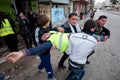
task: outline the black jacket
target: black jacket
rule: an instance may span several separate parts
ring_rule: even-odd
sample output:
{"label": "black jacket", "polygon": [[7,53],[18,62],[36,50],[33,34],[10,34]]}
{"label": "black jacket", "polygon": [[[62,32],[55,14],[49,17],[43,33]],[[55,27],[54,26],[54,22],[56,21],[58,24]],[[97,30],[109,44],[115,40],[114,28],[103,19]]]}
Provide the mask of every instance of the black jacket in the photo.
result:
{"label": "black jacket", "polygon": [[110,36],[110,32],[109,29],[105,28],[107,27],[101,26],[96,22],[96,26],[97,25],[95,30],[94,33],[98,35],[102,35],[100,34],[107,36],[111,37]]}
{"label": "black jacket", "polygon": [[[63,29],[64,27],[64,33],[72,33],[72,31],[69,25],[68,21],[66,22],[62,25],[61,26]],[[77,34],[77,32],[75,26],[73,26],[73,28]],[[53,27],[53,30],[58,31],[56,26],[54,29]]]}

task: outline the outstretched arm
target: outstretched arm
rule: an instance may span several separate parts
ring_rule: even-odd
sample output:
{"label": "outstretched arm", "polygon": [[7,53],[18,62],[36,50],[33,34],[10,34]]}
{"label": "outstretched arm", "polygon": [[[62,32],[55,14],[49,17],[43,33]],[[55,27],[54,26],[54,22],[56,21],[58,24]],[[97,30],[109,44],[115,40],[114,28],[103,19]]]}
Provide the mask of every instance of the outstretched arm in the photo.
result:
{"label": "outstretched arm", "polygon": [[7,61],[14,63],[16,62],[24,56],[28,56],[37,55],[41,55],[46,51],[51,49],[53,44],[49,41],[47,42],[46,42],[33,48],[28,49],[23,51],[16,52],[12,52],[7,55]]}
{"label": "outstretched arm", "polygon": [[23,52],[21,51],[17,52],[11,52],[11,53],[7,55],[6,60],[7,58],[7,61],[14,63],[21,59],[24,55],[25,56]]}

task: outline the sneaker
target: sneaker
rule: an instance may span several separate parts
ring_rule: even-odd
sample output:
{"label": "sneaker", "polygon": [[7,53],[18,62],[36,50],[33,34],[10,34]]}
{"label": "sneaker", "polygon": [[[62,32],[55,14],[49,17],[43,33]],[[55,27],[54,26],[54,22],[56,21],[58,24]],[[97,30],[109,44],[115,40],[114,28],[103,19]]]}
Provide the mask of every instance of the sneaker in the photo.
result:
{"label": "sneaker", "polygon": [[45,72],[45,70],[43,69],[39,69],[40,74],[41,73]]}
{"label": "sneaker", "polygon": [[10,79],[10,75],[5,75],[4,79],[2,80],[9,80]]}
{"label": "sneaker", "polygon": [[86,61],[86,64],[90,64],[90,61]]}
{"label": "sneaker", "polygon": [[52,78],[48,78],[48,80],[56,80],[58,79]]}
{"label": "sneaker", "polygon": [[0,72],[0,80],[9,80],[10,79],[10,75],[2,74]]}
{"label": "sneaker", "polygon": [[58,68],[62,69],[66,69],[66,66],[62,65],[64,66],[58,66]]}

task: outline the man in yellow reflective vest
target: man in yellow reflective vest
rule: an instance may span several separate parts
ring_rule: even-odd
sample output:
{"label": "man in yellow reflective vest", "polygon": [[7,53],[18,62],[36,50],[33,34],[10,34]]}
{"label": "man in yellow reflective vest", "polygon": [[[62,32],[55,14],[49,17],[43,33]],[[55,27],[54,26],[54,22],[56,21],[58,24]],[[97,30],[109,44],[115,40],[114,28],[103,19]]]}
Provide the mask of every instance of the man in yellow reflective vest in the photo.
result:
{"label": "man in yellow reflective vest", "polygon": [[18,42],[17,37],[14,31],[13,32],[12,23],[11,25],[10,20],[12,20],[10,17],[3,12],[0,12],[0,37],[3,38],[8,47],[10,51],[10,52],[17,51],[18,51],[18,45],[17,47]]}

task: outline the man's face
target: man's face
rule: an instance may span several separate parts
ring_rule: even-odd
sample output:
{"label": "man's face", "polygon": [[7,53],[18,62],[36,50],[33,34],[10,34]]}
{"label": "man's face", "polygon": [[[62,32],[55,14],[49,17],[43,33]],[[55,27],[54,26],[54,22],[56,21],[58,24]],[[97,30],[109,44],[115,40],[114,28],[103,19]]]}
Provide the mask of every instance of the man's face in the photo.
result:
{"label": "man's face", "polygon": [[107,20],[108,19],[103,18],[99,20],[98,19],[98,23],[100,26],[104,26],[106,24]]}
{"label": "man's face", "polygon": [[73,16],[69,18],[68,21],[71,25],[75,26],[77,22],[78,18],[77,16]]}

